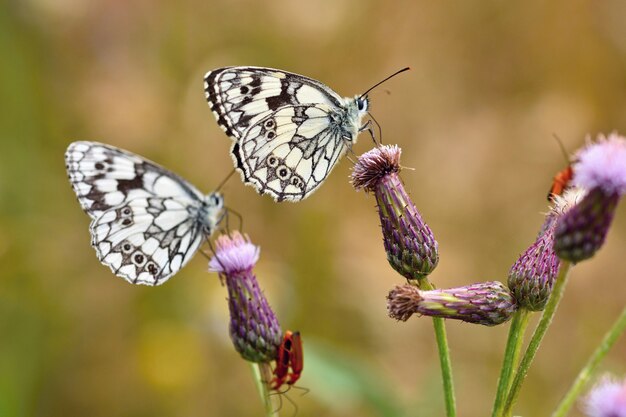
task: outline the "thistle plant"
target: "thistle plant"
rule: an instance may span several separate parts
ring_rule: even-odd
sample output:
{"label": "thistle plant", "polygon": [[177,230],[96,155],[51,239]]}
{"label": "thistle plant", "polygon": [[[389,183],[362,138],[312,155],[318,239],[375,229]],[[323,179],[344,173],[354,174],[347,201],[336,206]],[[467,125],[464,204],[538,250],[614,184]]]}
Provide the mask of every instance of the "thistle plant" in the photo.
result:
{"label": "thistle plant", "polygon": [[215,253],[209,264],[210,271],[219,273],[224,279],[228,292],[228,302],[230,314],[230,336],[236,351],[246,360],[254,364],[253,369],[260,393],[266,408],[267,416],[276,414],[269,399],[271,371],[270,363],[278,359],[278,350],[282,340],[282,331],[275,315],[259,286],[253,268],[259,258],[260,248],[251,243],[248,237],[234,231],[231,235],[220,235],[215,242]]}
{"label": "thistle plant", "polygon": [[[400,176],[400,149],[396,146],[380,146],[362,155],[354,167],[351,180],[355,188],[375,195],[387,259],[392,268],[407,279],[407,283],[395,286],[386,297],[389,316],[399,321],[406,321],[415,316],[429,316],[433,318],[441,363],[447,415],[452,417],[456,412],[451,368],[443,319],[452,319],[488,326],[499,325],[512,319],[493,409],[492,417],[510,416],[525,377],[562,297],[571,265],[593,256],[602,247],[612,221],[617,203],[626,191],[626,139],[614,133],[607,137],[601,136],[575,155],[572,170],[574,176],[571,183],[563,184],[564,194],[550,197],[551,206],[535,240],[511,266],[506,286],[498,281],[481,282],[456,288],[435,289],[428,278],[439,262],[437,241],[407,192]],[[596,367],[626,328],[626,308],[609,331],[555,412],[554,417],[564,416],[582,391]],[[524,354],[521,348],[531,312],[543,312]],[[621,414],[604,414],[593,411],[591,417],[621,416]],[[587,400],[587,409],[599,402]]]}
{"label": "thistle plant", "polygon": [[[556,255],[561,259],[558,273],[552,285],[550,296],[546,304],[541,318],[515,373],[515,378],[509,383],[512,372],[506,373],[504,368],[517,364],[516,353],[519,349],[525,325],[517,329],[512,326],[509,336],[505,358],[494,409],[494,415],[510,416],[525,377],[544,336],[550,324],[562,297],[571,265],[593,256],[601,247],[604,242],[614,215],[617,203],[626,190],[626,139],[614,133],[606,137],[601,134],[595,142],[588,140],[588,145],[576,154],[572,168],[574,175],[572,182],[575,188],[566,192],[563,196],[555,198],[549,221],[554,223],[553,249]],[[573,387],[556,409],[554,416],[565,415],[584,386],[588,376],[594,369],[626,327],[626,309],[606,335],[605,339],[588,364],[579,375]],[[551,226],[545,227],[545,233],[549,233]],[[502,399],[506,392],[506,402]]]}
{"label": "thistle plant", "polygon": [[[438,245],[431,230],[423,220],[416,207],[406,191],[399,175],[401,149],[397,146],[379,146],[360,156],[352,172],[351,181],[356,190],[364,190],[375,195],[382,230],[384,246],[388,261],[392,268],[407,279],[413,285],[425,290],[430,290],[434,288],[427,278],[438,264]],[[456,415],[456,405],[454,395],[452,372],[447,339],[443,317],[433,317],[433,323],[439,354],[447,416],[451,417]]]}

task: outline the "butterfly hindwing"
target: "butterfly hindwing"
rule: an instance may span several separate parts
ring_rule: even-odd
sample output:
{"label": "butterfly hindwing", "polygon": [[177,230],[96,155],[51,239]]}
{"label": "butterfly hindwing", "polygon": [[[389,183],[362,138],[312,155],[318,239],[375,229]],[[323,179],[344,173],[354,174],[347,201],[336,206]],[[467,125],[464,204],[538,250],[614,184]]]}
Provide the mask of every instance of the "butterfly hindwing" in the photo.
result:
{"label": "butterfly hindwing", "polygon": [[343,131],[332,123],[331,108],[327,105],[308,105],[286,106],[268,115],[251,126],[233,147],[232,154],[244,177],[244,181],[250,183],[261,192],[269,194],[278,201],[288,200],[295,201],[304,199],[318,187],[328,175],[340,157],[347,149],[346,142],[342,136]]}
{"label": "butterfly hindwing", "polygon": [[134,284],[158,285],[164,282],[186,264],[196,252],[202,242],[203,237],[200,225],[190,214],[187,204],[172,198],[137,198],[105,212],[102,216],[93,220],[90,229],[93,245],[101,262],[110,267],[115,274]]}
{"label": "butterfly hindwing", "polygon": [[71,184],[83,209],[93,220],[90,226],[91,241],[101,262],[110,267],[115,274],[134,284],[160,285],[186,264],[196,252],[206,235],[210,235],[221,218],[223,203],[222,196],[216,193],[205,196],[189,183],[170,171],[137,155],[112,146],[91,142],[73,142],[66,151],[66,166]]}
{"label": "butterfly hindwing", "polygon": [[330,89],[320,82],[304,76],[276,69],[257,67],[225,67],[208,72],[205,77],[205,94],[211,109],[214,113],[219,124],[229,136],[235,139],[241,137],[247,128],[268,114],[288,105],[311,104],[315,103],[332,105],[337,107],[342,105],[343,99]]}

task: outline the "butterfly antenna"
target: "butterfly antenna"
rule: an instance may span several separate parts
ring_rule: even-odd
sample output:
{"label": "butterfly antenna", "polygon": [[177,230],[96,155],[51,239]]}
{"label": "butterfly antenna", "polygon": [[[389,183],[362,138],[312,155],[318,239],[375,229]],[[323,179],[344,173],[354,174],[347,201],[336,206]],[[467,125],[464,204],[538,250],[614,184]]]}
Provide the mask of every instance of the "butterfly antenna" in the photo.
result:
{"label": "butterfly antenna", "polygon": [[410,67],[406,67],[402,69],[387,77],[381,81],[377,83],[371,87],[359,96],[359,98],[361,98],[365,96],[372,90],[381,84],[385,82],[399,74],[406,71],[410,70]]}
{"label": "butterfly antenna", "polygon": [[233,169],[226,177],[218,186],[215,192],[219,192],[221,189],[230,178],[236,171],[236,169]]}

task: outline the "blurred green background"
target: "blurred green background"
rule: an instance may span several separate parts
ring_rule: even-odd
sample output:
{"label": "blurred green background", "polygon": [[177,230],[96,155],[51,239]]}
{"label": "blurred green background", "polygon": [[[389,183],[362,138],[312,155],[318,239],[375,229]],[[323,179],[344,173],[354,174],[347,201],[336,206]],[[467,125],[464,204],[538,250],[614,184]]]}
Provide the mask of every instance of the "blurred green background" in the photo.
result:
{"label": "blurred green background", "polygon": [[[384,128],[384,141],[403,147],[404,181],[439,242],[441,260],[431,280],[441,288],[488,280],[505,280],[509,267],[534,238],[547,208],[545,197],[553,175],[566,164],[554,137],[555,133],[570,152],[582,145],[587,134],[626,130],[626,3],[619,1],[438,2],[416,1],[222,1],[10,0],[0,5],[0,263],[0,416],[261,416],[262,410],[248,365],[235,354],[228,337],[226,292],[200,255],[161,288],[132,287],[99,263],[89,243],[88,217],[82,213],[65,176],[63,152],[72,140],[97,140],[125,148],[168,166],[204,191],[210,191],[231,171],[230,142],[218,127],[204,99],[202,77],[207,70],[226,65],[272,66],[318,78],[343,95],[353,96],[405,65],[413,69],[371,93],[372,111]],[[386,263],[373,197],[354,192],[348,182],[351,163],[345,159],[312,197],[298,204],[277,204],[231,178],[224,190],[228,204],[244,216],[244,229],[262,249],[257,275],[284,329],[300,329],[304,338],[305,370],[298,385],[311,389],[307,396],[293,389],[283,401],[282,416],[440,416],[444,414],[431,320],[424,318],[398,324],[386,316],[385,295],[393,285],[404,282]],[[521,393],[518,415],[547,416],[623,305],[626,292],[626,209],[622,203],[605,246],[595,258],[575,267],[563,302]],[[490,328],[448,321],[460,416],[485,416],[491,408],[508,325]],[[626,371],[626,341],[619,342],[601,367],[622,376]],[[360,154],[373,146],[365,134],[354,150]]]}

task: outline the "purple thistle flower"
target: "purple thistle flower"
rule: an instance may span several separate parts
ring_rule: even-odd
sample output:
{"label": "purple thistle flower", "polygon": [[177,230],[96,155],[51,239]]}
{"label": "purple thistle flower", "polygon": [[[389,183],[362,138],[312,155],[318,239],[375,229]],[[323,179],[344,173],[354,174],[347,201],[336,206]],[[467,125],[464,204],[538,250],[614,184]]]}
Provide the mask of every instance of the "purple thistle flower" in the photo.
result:
{"label": "purple thistle flower", "polygon": [[389,316],[398,320],[405,321],[414,314],[462,320],[466,322],[490,326],[501,324],[509,320],[517,308],[515,300],[507,288],[501,283],[497,281],[480,283],[456,288],[431,290],[425,291],[411,285],[400,285],[391,290],[387,298]]}
{"label": "purple thistle flower", "polygon": [[229,296],[228,300],[231,319],[230,324],[230,335],[236,350],[240,353],[243,358],[249,361],[260,363],[267,363],[276,359],[278,350],[282,339],[282,332],[276,317],[261,290],[252,269],[259,257],[259,248],[251,243],[248,237],[234,231],[231,236],[223,235],[217,238],[214,258],[209,261],[209,270],[220,273],[225,279]]}
{"label": "purple thistle flower", "polygon": [[418,280],[425,277],[433,271],[438,262],[438,245],[431,230],[421,217],[416,207],[405,190],[404,186],[399,176],[401,150],[397,145],[377,147],[360,156],[353,170],[351,177],[352,184],[356,190],[363,189],[367,192],[373,192],[376,199],[383,235],[384,246],[390,265],[399,273],[410,280]]}
{"label": "purple thistle flower", "polygon": [[600,382],[595,385],[583,401],[584,411],[590,417],[626,417],[626,380],[620,382],[606,376]]}
{"label": "purple thistle flower", "polygon": [[538,311],[543,310],[551,293],[553,284],[559,269],[560,262],[553,249],[554,239],[554,232],[559,215],[555,212],[548,213],[548,215],[539,235],[536,240],[518,259],[511,268],[508,279],[508,286],[520,306],[532,311]]}
{"label": "purple thistle flower", "polygon": [[574,185],[587,191],[585,197],[560,218],[556,225],[554,250],[561,259],[577,262],[592,257],[603,244],[612,221],[617,204],[620,198],[626,191],[626,139],[613,132],[608,138],[600,134],[597,141],[589,144],[576,155],[576,162],[573,166],[574,176],[573,181]]}

